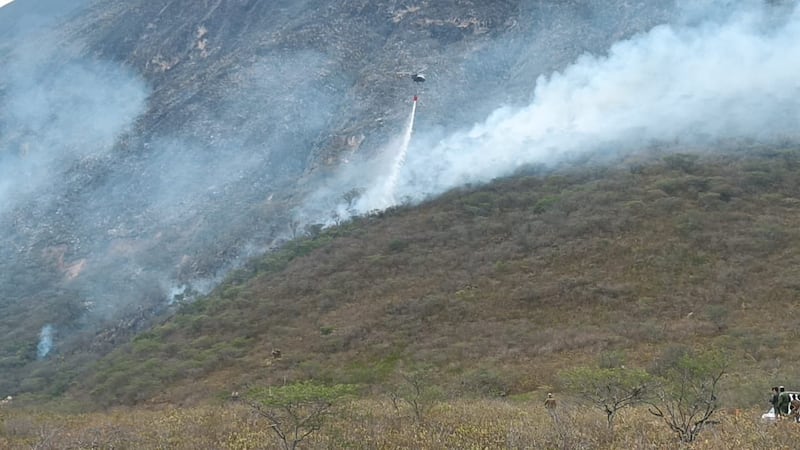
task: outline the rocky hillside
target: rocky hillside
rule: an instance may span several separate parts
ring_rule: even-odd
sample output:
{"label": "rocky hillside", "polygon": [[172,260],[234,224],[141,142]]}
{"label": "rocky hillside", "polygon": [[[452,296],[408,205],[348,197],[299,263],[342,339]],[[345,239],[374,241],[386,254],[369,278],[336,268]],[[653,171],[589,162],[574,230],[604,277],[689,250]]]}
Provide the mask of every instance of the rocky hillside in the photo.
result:
{"label": "rocky hillside", "polygon": [[[662,1],[438,1],[352,0],[324,1],[209,0],[120,0],[75,2],[18,0],[0,10],[0,54],[7,75],[0,84],[0,392],[62,391],[67,384],[51,384],[53,370],[80,373],[80,368],[171,312],[173,306],[212,289],[232,267],[279,244],[326,217],[297,219],[293,212],[318,182],[354,155],[372,156],[402,128],[411,95],[421,93],[419,131],[436,133],[476,121],[501,104],[526,103],[537,75],[561,68],[584,52],[602,52],[615,41],[670,19],[674,8]],[[429,81],[420,89],[409,78],[416,70],[425,70]]]}

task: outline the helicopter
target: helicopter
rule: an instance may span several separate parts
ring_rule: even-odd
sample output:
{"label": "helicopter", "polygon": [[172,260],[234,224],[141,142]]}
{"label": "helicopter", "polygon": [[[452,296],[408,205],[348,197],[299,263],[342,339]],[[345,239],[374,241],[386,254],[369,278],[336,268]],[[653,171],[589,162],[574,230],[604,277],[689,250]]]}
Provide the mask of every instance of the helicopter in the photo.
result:
{"label": "helicopter", "polygon": [[397,71],[396,75],[403,78],[408,77],[415,83],[423,83],[427,80],[427,76],[425,72],[428,66],[426,65],[416,67],[411,71],[407,70]]}
{"label": "helicopter", "polygon": [[[423,71],[426,70],[426,67],[421,67],[412,72],[408,71],[402,71],[395,73],[399,76],[404,77],[410,77],[414,84],[423,83],[426,81],[426,76]],[[417,103],[418,99],[418,95],[413,95],[413,102]],[[419,88],[419,92],[423,89]]]}

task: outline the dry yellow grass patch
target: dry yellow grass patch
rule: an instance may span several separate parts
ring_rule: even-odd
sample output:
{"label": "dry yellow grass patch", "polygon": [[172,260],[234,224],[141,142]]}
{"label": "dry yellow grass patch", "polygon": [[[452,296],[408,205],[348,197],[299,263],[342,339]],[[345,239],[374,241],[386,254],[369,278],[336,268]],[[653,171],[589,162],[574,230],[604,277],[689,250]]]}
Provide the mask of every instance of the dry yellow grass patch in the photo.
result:
{"label": "dry yellow grass patch", "polygon": [[[560,401],[558,417],[550,417],[537,397],[533,400],[456,400],[437,404],[421,421],[416,421],[409,410],[394,407],[388,399],[376,398],[358,400],[342,405],[321,430],[302,443],[300,448],[322,449],[331,448],[378,449],[404,448],[425,449],[531,449],[670,449],[680,447],[676,437],[657,419],[642,408],[621,412],[614,433],[608,432],[604,417],[596,411],[581,408],[567,401]],[[186,408],[168,407],[156,410],[138,409],[117,409],[104,413],[69,415],[46,414],[10,409],[5,410],[0,423],[0,448],[15,449],[43,448],[56,449],[108,448],[123,449],[278,449],[278,442],[265,422],[240,403]],[[800,425],[788,422],[765,424],[759,422],[760,411],[749,410],[738,412],[722,412],[715,418],[718,422],[704,430],[690,448],[699,450],[776,448],[791,449],[800,441]]]}

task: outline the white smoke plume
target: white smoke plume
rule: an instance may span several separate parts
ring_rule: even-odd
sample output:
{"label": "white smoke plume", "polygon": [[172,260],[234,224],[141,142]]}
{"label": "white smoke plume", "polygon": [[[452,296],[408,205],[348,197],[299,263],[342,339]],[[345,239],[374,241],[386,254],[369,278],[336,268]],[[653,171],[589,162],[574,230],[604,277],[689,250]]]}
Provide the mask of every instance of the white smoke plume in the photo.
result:
{"label": "white smoke plume", "polygon": [[47,356],[51,351],[53,347],[53,341],[54,329],[52,325],[48,324],[43,327],[40,332],[38,345],[37,346],[37,359],[41,360],[47,357]]}
{"label": "white smoke plume", "polygon": [[431,144],[415,137],[399,187],[399,195],[419,199],[469,182],[482,182],[506,175],[525,165],[551,163],[572,155],[642,147],[654,142],[711,143],[720,139],[747,138],[766,140],[796,138],[800,117],[800,14],[796,2],[785,2],[780,7],[761,2],[709,1],[685,2],[683,19],[674,24],[666,24],[613,45],[604,56],[586,54],[564,70],[536,80],[532,104],[521,108],[504,107],[497,110],[482,123]]}
{"label": "white smoke plume", "polygon": [[0,98],[0,174],[0,212],[15,205],[20,197],[50,183],[64,168],[74,161],[110,151],[115,140],[132,124],[134,119],[144,111],[147,89],[141,80],[124,69],[111,64],[79,58],[56,68],[47,59],[55,57],[46,50],[28,53],[29,48],[24,46],[6,62],[7,76],[6,96]]}

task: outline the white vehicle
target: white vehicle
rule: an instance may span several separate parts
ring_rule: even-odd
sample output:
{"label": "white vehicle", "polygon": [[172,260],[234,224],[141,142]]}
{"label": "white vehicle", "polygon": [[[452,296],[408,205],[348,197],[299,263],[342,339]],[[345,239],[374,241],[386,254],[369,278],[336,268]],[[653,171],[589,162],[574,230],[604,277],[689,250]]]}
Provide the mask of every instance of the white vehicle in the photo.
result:
{"label": "white vehicle", "polygon": [[[796,411],[792,409],[791,402],[794,400],[800,400],[800,391],[786,391],[780,394],[783,395],[788,395],[790,403],[789,408],[789,417],[793,416]],[[772,422],[778,420],[778,415],[773,406],[769,411],[761,415],[762,422]]]}

